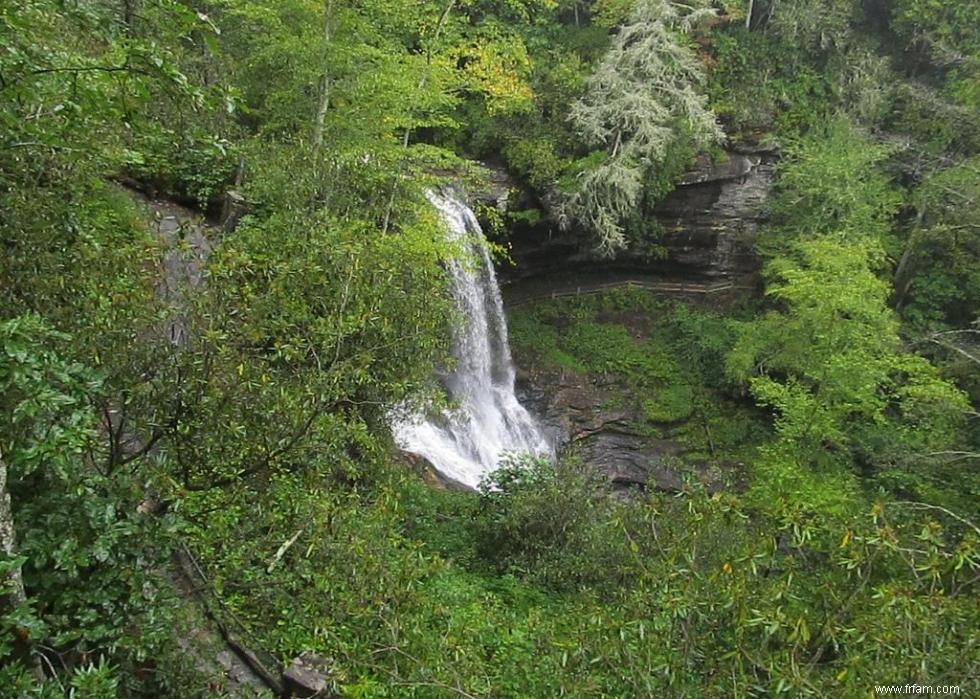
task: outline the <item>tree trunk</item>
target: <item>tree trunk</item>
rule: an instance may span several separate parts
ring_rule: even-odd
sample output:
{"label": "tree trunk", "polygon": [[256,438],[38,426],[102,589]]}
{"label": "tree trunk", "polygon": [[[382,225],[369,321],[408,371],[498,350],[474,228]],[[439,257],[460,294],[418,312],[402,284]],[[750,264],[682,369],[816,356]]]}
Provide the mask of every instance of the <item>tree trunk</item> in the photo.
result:
{"label": "tree trunk", "polygon": [[325,120],[329,105],[331,83],[328,68],[326,64],[326,54],[329,49],[331,38],[331,29],[333,0],[326,0],[325,6],[323,31],[324,49],[324,65],[319,87],[319,100],[315,120],[313,136],[313,145],[318,148],[323,144]]}
{"label": "tree trunk", "polygon": [[926,212],[922,210],[917,213],[916,226],[911,229],[902,254],[893,276],[893,282],[892,307],[896,310],[900,309],[904,303],[911,286],[914,261],[913,257],[921,238],[918,234],[922,227]]}
{"label": "tree trunk", "polygon": [[748,0],[748,5],[746,18],[745,25],[745,30],[751,30],[752,17],[754,9],[754,0]]}
{"label": "tree trunk", "polygon": [[[0,451],[0,550],[9,558],[13,558],[17,555],[16,550],[16,533],[11,506],[11,500],[7,487],[8,469]],[[14,608],[26,603],[27,599],[23,583],[21,566],[17,565],[11,571],[6,574],[6,580],[0,579],[9,591],[5,598],[0,598],[0,610]],[[29,640],[25,640],[22,647],[16,648],[28,661],[34,675],[39,681],[44,681],[44,674],[38,657],[32,653],[29,644]]]}
{"label": "tree trunk", "polygon": [[136,4],[139,0],[122,0],[122,8],[123,20],[128,36],[134,36],[135,23],[137,11]]}
{"label": "tree trunk", "polygon": [[904,250],[896,269],[893,279],[893,288],[892,305],[897,311],[903,304],[911,284],[911,272],[910,270],[913,250],[917,242],[914,231],[912,232],[907,242]]}

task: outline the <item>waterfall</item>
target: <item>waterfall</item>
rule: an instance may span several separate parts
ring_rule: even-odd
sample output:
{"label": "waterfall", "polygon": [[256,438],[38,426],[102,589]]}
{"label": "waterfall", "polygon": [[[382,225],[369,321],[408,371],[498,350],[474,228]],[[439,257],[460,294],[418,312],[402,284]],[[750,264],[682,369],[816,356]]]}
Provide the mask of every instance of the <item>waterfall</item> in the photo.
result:
{"label": "waterfall", "polygon": [[506,322],[499,287],[483,233],[472,210],[452,195],[429,192],[427,196],[443,217],[451,241],[461,241],[469,259],[454,259],[448,262],[451,291],[462,318],[462,326],[455,330],[452,345],[456,366],[441,376],[442,382],[456,409],[436,415],[416,415],[397,420],[393,426],[394,439],[402,449],[426,458],[440,473],[469,486],[476,486],[482,477],[496,468],[502,455],[509,453],[550,453],[550,447],[531,416],[517,399],[514,391],[515,375],[509,348]]}

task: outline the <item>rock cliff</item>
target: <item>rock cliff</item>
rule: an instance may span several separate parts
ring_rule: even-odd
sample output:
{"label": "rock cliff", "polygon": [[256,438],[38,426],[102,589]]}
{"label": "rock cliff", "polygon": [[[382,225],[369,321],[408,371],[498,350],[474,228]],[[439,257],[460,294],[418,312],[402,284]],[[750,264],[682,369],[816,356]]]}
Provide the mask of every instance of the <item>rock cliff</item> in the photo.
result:
{"label": "rock cliff", "polygon": [[596,272],[597,268],[610,272],[636,272],[701,283],[728,280],[751,283],[759,268],[759,261],[752,249],[755,234],[765,215],[765,203],[772,186],[777,155],[775,151],[747,147],[729,151],[721,161],[712,163],[705,158],[679,181],[676,187],[657,208],[655,214],[664,230],[662,242],[666,255],[657,259],[629,249],[610,259],[598,257],[591,240],[578,231],[562,232],[542,226],[515,231],[512,240],[513,265],[506,266],[501,272],[505,282],[514,283],[531,278],[554,277],[558,279]]}
{"label": "rock cliff", "polygon": [[738,466],[731,464],[717,465],[692,456],[692,449],[681,442],[667,437],[657,437],[649,434],[628,387],[610,376],[599,381],[572,371],[562,370],[530,373],[524,372],[519,376],[520,398],[535,414],[553,442],[563,454],[573,453],[608,477],[615,491],[625,493],[654,489],[666,492],[678,492],[683,489],[685,477],[697,479],[711,491],[732,487],[738,476]]}

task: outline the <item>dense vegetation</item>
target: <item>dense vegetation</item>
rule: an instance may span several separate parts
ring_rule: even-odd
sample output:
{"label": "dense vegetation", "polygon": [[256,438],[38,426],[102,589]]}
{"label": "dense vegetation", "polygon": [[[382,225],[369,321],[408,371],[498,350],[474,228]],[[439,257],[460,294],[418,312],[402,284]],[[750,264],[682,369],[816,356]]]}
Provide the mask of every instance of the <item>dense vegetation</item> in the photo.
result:
{"label": "dense vegetation", "polygon": [[[677,3],[667,0],[122,0],[23,0],[0,5],[0,693],[11,697],[219,696],[231,690],[188,647],[196,612],[177,575],[176,553],[194,551],[224,612],[241,621],[252,644],[285,661],[307,649],[331,657],[342,697],[872,696],[875,683],[957,685],[967,697],[980,678],[980,511],[980,371],[980,3],[766,0]],[[723,141],[781,146],[777,186],[758,241],[766,293],[722,312],[624,294],[524,309],[513,318],[515,343],[525,365],[613,382],[636,411],[638,433],[687,443],[691,459],[733,474],[723,487],[703,485],[693,468],[680,492],[637,492],[625,500],[572,448],[555,465],[514,458],[477,494],[432,489],[395,457],[387,425],[392,407],[438,398],[431,368],[445,361],[454,313],[441,263],[456,252],[424,196],[425,187],[483,179],[473,160],[500,161],[519,182],[497,230],[519,225],[544,235],[584,229],[606,256],[630,248],[658,254],[654,208],[699,153],[718,158]],[[157,236],[134,188],[215,214],[230,188],[242,192],[250,210],[233,232],[213,238],[201,285],[182,295],[160,293],[174,252]]]}

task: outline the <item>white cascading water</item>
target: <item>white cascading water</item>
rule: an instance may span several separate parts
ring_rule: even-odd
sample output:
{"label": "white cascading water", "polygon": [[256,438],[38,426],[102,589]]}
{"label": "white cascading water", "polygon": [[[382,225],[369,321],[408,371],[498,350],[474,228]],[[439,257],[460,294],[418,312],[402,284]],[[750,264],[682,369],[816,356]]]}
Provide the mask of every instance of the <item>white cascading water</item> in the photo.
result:
{"label": "white cascading water", "polygon": [[452,195],[429,192],[428,198],[444,218],[451,241],[462,241],[471,259],[452,259],[448,265],[452,292],[464,324],[454,333],[452,350],[457,363],[454,369],[441,377],[449,397],[457,408],[434,416],[416,415],[396,421],[392,428],[396,442],[404,450],[424,457],[441,473],[463,484],[475,487],[485,475],[494,470],[505,453],[550,454],[550,447],[534,420],[517,399],[514,391],[515,375],[509,348],[507,329],[500,292],[484,236],[472,210]]}

